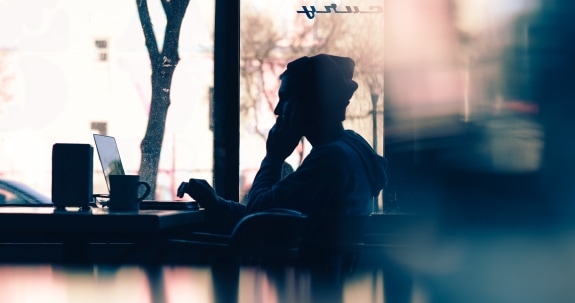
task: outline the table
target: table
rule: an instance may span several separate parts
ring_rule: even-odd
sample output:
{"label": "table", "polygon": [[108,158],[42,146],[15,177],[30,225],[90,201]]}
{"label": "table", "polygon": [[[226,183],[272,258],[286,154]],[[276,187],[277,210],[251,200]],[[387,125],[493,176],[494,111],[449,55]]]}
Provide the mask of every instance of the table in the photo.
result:
{"label": "table", "polygon": [[0,207],[0,243],[9,244],[13,247],[17,244],[37,244],[36,246],[25,246],[32,248],[43,248],[42,244],[60,244],[63,249],[63,259],[86,259],[90,252],[90,244],[122,244],[151,245],[155,242],[169,235],[174,231],[204,221],[204,210],[150,210],[128,211],[113,211],[94,207],[88,210],[57,210],[52,207],[37,207]]}

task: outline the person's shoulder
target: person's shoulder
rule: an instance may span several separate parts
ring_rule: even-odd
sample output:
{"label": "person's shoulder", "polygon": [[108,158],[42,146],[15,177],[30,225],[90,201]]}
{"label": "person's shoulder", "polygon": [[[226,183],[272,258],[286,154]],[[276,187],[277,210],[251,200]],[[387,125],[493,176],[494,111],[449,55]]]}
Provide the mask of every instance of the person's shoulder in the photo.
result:
{"label": "person's shoulder", "polygon": [[369,145],[362,136],[351,130],[345,130],[342,134],[335,139],[318,147],[317,150],[320,151],[340,152],[345,153],[349,145]]}
{"label": "person's shoulder", "polygon": [[317,163],[319,162],[326,163],[326,165],[335,165],[339,166],[343,165],[342,160],[348,157],[349,152],[345,142],[341,139],[337,139],[321,145],[319,146],[313,147],[310,153],[306,158],[307,161]]}
{"label": "person's shoulder", "polygon": [[312,153],[319,154],[335,154],[344,153],[344,142],[342,139],[338,138],[338,139],[328,142],[316,147],[312,148],[312,150],[310,154]]}
{"label": "person's shoulder", "polygon": [[356,142],[356,144],[360,144],[358,143],[370,145],[364,137],[353,130],[347,129],[346,131],[345,129],[343,136],[342,136],[339,138],[343,141],[347,141],[352,140]]}

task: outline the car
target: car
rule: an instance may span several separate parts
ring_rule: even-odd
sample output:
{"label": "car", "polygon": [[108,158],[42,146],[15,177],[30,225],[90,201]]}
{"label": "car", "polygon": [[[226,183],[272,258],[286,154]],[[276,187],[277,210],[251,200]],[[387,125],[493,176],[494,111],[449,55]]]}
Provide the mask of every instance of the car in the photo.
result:
{"label": "car", "polygon": [[0,179],[0,205],[17,205],[21,204],[26,205],[53,205],[51,198],[41,193],[27,185],[23,183],[17,181],[5,179]]}

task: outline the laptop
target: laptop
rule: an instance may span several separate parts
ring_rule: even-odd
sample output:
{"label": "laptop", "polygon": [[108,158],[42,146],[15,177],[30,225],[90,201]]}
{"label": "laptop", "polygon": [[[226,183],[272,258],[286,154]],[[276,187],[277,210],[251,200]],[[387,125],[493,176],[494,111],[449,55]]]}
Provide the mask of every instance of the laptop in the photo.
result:
{"label": "laptop", "polygon": [[[97,134],[93,134],[93,136],[96,148],[102,167],[103,173],[109,193],[110,188],[109,175],[121,175],[125,174],[118,147],[115,138],[111,136]],[[167,209],[171,210],[190,209],[198,209],[200,205],[195,201],[170,201],[148,200],[143,200],[140,204],[140,209]]]}

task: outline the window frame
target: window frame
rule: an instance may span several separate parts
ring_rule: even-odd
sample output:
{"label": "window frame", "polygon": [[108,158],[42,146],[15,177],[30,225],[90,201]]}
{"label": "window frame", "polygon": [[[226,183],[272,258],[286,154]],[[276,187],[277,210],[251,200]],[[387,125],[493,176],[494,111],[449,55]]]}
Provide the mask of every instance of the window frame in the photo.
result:
{"label": "window frame", "polygon": [[240,1],[215,0],[214,58],[213,123],[214,127],[213,158],[213,184],[217,194],[225,199],[239,201],[239,102],[240,98],[239,79],[239,33]]}

